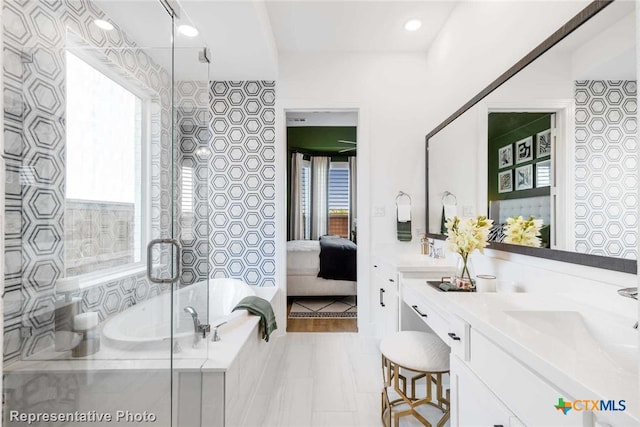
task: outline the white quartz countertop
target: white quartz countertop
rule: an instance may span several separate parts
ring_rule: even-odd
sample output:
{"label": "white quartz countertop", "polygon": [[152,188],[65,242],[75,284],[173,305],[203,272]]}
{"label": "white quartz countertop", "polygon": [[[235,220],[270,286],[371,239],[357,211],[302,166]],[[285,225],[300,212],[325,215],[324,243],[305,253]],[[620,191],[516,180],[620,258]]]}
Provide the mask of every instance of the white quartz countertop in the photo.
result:
{"label": "white quartz countertop", "polygon": [[[615,414],[617,426],[622,415],[630,425],[640,425],[640,398],[638,374],[639,357],[638,352],[639,331],[632,328],[634,320],[611,311],[598,309],[598,301],[590,301],[588,296],[581,295],[579,300],[572,295],[556,293],[471,293],[439,292],[427,285],[424,279],[405,279],[402,284],[419,292],[441,311],[454,314],[465,320],[471,327],[491,340],[505,351],[556,386],[572,395],[587,399],[624,399],[627,403],[627,411]],[[603,412],[597,415],[606,419],[610,413]]]}
{"label": "white quartz countertop", "polygon": [[456,261],[450,258],[433,258],[427,255],[423,255],[419,253],[395,253],[391,254],[388,253],[375,255],[377,259],[395,269],[399,272],[419,272],[423,271],[442,272],[450,272],[454,270],[456,265]]}

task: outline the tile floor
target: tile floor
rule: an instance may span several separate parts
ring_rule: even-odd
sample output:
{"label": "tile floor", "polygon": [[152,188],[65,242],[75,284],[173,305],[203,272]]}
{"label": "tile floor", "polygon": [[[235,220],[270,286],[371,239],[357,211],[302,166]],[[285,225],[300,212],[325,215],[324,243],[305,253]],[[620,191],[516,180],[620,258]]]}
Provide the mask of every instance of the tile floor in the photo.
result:
{"label": "tile floor", "polygon": [[[253,401],[247,405],[248,411],[241,427],[377,427],[383,425],[380,419],[380,394],[382,382],[380,354],[377,340],[359,333],[289,333],[277,339]],[[402,427],[420,426],[407,417],[400,423]],[[427,418],[436,422],[437,418],[430,414]]]}

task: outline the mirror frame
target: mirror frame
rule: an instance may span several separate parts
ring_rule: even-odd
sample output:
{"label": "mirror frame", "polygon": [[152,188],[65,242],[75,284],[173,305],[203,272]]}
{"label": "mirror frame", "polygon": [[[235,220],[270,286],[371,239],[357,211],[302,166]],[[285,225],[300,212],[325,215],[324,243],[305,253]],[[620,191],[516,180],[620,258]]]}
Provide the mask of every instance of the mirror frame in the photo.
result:
{"label": "mirror frame", "polygon": [[[426,229],[429,230],[429,143],[431,138],[511,78],[597,14],[607,6],[614,2],[614,0],[595,0],[586,7],[531,51],[524,57],[486,87],[426,135],[425,139],[426,145],[425,155],[426,161],[425,175],[426,193]],[[489,242],[488,248],[501,251],[554,260],[569,263],[632,274],[637,274],[637,260],[633,260],[573,252],[562,250],[514,245],[497,242]],[[434,233],[427,233],[427,237],[442,240],[446,239],[446,235]]]}

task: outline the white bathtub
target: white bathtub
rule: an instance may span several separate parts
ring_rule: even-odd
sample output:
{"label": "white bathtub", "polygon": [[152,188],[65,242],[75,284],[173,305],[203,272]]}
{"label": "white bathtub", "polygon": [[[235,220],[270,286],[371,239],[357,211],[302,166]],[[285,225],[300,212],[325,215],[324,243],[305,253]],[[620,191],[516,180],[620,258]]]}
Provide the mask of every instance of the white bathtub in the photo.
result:
{"label": "white bathtub", "polygon": [[[209,323],[213,327],[225,321],[230,323],[237,317],[246,315],[245,311],[232,312],[232,310],[242,298],[256,294],[252,287],[239,280],[226,278],[222,279],[212,279],[187,286],[172,294],[168,292],[131,307],[106,321],[102,330],[103,337],[107,344],[116,348],[136,350],[169,350],[177,341],[184,348],[192,347],[195,332],[192,317],[184,311],[184,307],[191,306],[198,312],[201,323]],[[173,335],[171,331],[172,312],[171,302],[173,297]]]}

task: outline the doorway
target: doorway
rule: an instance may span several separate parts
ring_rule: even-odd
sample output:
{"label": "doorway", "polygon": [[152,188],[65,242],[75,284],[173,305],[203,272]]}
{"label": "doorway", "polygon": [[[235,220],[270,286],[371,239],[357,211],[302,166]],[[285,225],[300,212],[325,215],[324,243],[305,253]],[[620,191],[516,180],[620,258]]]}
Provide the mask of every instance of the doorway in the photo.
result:
{"label": "doorway", "polygon": [[557,114],[552,111],[489,111],[488,116],[488,164],[488,195],[487,200],[489,216],[495,224],[490,233],[490,240],[502,242],[505,238],[503,226],[510,217],[521,216],[525,218],[534,217],[542,222],[540,233],[540,246],[550,248],[558,247],[558,234],[555,227],[558,220],[558,201],[557,180],[554,166],[557,159],[556,154],[558,143]]}
{"label": "doorway", "polygon": [[358,234],[358,189],[358,113],[354,111],[288,111],[285,116],[286,128],[287,177],[286,182],[287,206],[286,278],[287,286],[287,332],[356,332],[358,328],[357,256]]}

